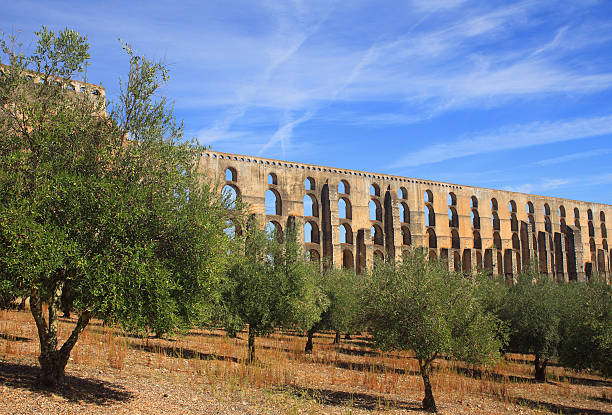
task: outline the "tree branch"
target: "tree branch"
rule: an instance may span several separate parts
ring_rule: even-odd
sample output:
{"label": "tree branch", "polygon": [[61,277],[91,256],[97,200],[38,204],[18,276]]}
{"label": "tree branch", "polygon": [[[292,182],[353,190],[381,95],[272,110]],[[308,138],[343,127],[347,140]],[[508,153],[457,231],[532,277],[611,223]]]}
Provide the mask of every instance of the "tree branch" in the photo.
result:
{"label": "tree branch", "polygon": [[48,331],[45,319],[42,310],[42,306],[37,288],[33,288],[30,295],[30,309],[36,324],[40,343],[41,351],[47,348],[46,344],[46,340],[48,336]]}
{"label": "tree branch", "polygon": [[434,352],[429,358],[425,360],[425,366],[429,366],[437,357],[438,356],[438,352]]}
{"label": "tree branch", "polygon": [[[58,312],[60,305],[61,297],[63,289],[64,284],[63,280],[57,280],[54,285],[55,285],[51,291],[51,297],[49,300],[48,319],[48,329],[47,336],[49,343],[49,347],[53,350],[57,349],[58,338],[57,340],[58,324],[59,324],[58,317]],[[66,271],[62,271],[63,274]]]}
{"label": "tree branch", "polygon": [[91,317],[91,312],[87,311],[81,313],[78,320],[76,325],[71,334],[64,344],[61,346],[60,353],[64,356],[68,356],[73,348],[77,341],[79,336],[85,328],[89,322]]}

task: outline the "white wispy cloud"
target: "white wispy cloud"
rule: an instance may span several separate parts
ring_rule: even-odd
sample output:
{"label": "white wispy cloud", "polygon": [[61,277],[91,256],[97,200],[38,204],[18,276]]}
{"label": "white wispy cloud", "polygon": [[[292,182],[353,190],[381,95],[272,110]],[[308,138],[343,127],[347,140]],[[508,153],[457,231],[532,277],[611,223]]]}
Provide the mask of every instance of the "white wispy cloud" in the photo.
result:
{"label": "white wispy cloud", "polygon": [[411,5],[419,11],[428,13],[432,12],[436,12],[444,10],[450,10],[458,8],[466,2],[466,0],[411,0]]}
{"label": "white wispy cloud", "polygon": [[525,183],[513,186],[505,186],[504,189],[505,190],[523,193],[528,193],[532,194],[545,193],[558,188],[566,186],[573,181],[568,179],[558,178],[552,179],[545,179],[538,182],[532,183]]}
{"label": "white wispy cloud", "polygon": [[598,175],[589,178],[588,182],[591,186],[600,185],[608,185],[612,184],[612,172],[602,174]]}
{"label": "white wispy cloud", "polygon": [[[114,13],[119,3],[113,0],[104,9],[90,2],[75,7],[49,6],[44,18],[62,28],[69,22],[87,31],[99,52],[118,48],[115,40],[119,35],[150,56],[166,56],[173,69],[168,94],[175,98],[178,111],[207,114],[189,126],[203,143],[234,143],[255,148],[257,153],[300,148],[305,143],[292,143],[294,132],[307,123],[332,120],[336,124],[364,124],[386,128],[394,124],[406,125],[434,119],[448,111],[494,107],[552,97],[579,97],[612,89],[612,69],[604,54],[598,59],[583,52],[606,49],[612,39],[612,24],[604,19],[582,21],[579,16],[585,2],[569,2],[560,8],[557,1],[479,2],[468,0],[415,0],[383,8],[375,1],[344,2],[306,1],[241,1],[233,8],[211,2],[184,4],[180,9],[170,2],[156,2],[144,7],[136,1],[122,6],[125,13]],[[396,166],[406,167],[479,153],[608,134],[610,116],[520,125],[432,146],[396,162]],[[107,85],[114,82],[119,65],[114,54],[98,71],[109,72]],[[41,9],[36,1],[26,0],[20,5],[23,9]],[[267,125],[256,132],[246,132],[254,122]]]}
{"label": "white wispy cloud", "polygon": [[[303,123],[313,118],[320,109],[320,105],[313,107],[302,116],[297,119],[287,121],[279,128],[265,145],[261,148],[260,155],[272,145],[280,141],[282,150],[284,157],[286,154],[286,141],[290,139],[293,133],[294,128]],[[326,104],[328,106],[335,101],[340,94],[353,82],[363,68],[371,62],[376,59],[377,46],[373,45],[367,50],[352,69],[346,78],[340,84],[335,87],[331,93],[330,98]]]}
{"label": "white wispy cloud", "polygon": [[[528,181],[508,186],[504,186],[504,190],[533,194],[542,194],[560,197],[564,197],[564,193],[570,188],[590,188],[603,186],[612,184],[612,172],[589,175],[583,177],[559,178],[545,178],[535,181]],[[604,199],[610,196],[602,193],[594,195],[590,200],[602,203],[610,203],[610,201]]]}
{"label": "white wispy cloud", "polygon": [[286,155],[286,142],[291,138],[294,128],[302,123],[311,119],[314,114],[314,111],[310,111],[296,119],[289,119],[284,122],[273,135],[269,141],[264,145],[261,148],[258,153],[260,155],[267,151],[271,146],[276,144],[280,142],[281,146],[282,153]]}
{"label": "white wispy cloud", "polygon": [[[312,55],[305,51],[306,59],[302,56],[292,56],[300,67],[307,68],[318,67],[312,72],[322,79],[329,79],[331,83],[307,89],[296,90],[281,81],[279,85],[283,89],[268,88],[256,97],[270,104],[275,101],[273,94],[282,100],[276,104],[286,108],[300,108],[308,111],[306,115],[281,125],[268,142],[263,146],[261,151],[265,151],[273,144],[290,139],[294,128],[300,124],[313,118],[321,106],[328,106],[336,100],[358,100],[375,98],[360,94],[354,97],[353,90],[359,90],[360,85],[367,85],[367,78],[383,79],[380,75],[371,76],[370,70],[382,70],[397,58],[398,53],[408,44],[408,40],[403,37],[392,41],[375,43],[363,52],[344,54],[339,58],[331,54],[321,54],[319,48]],[[435,54],[439,54],[442,48],[451,47],[447,43],[460,37],[473,37],[496,29],[499,19],[510,16],[521,11],[522,7],[513,7],[474,18],[465,23],[458,24],[451,30],[447,29],[434,33],[428,34],[416,42],[418,47],[411,50],[408,54],[431,55],[433,49],[431,47],[432,42],[439,45]],[[379,100],[389,89],[380,88],[380,83],[372,88]],[[443,2],[433,6],[444,8],[455,8],[462,2]],[[297,78],[310,80],[312,75],[298,71]],[[324,68],[336,67],[337,71],[328,76]],[[398,85],[389,86],[394,95],[398,90]],[[411,118],[414,122],[424,118],[421,115]],[[369,122],[376,122],[376,114]],[[376,68],[379,62],[383,65]],[[314,80],[313,85],[318,84]]]}
{"label": "white wispy cloud", "polygon": [[[175,25],[168,31],[168,22],[158,20],[167,4],[153,5],[143,10],[141,19],[131,13],[118,14],[102,11],[91,5],[75,9],[49,8],[48,17],[60,21],[71,21],[90,28],[96,34],[120,36],[158,54],[167,55],[169,61],[189,70],[187,75],[176,74],[170,86],[177,95],[177,108],[223,108],[214,128],[220,130],[231,128],[231,118],[238,119],[246,114],[236,108],[264,107],[278,109],[280,118],[286,110],[307,110],[333,99],[356,102],[392,100],[397,102],[410,101],[411,111],[432,113],[433,107],[440,112],[469,105],[502,105],[505,99],[529,99],[535,95],[561,93],[587,93],[612,87],[612,74],[604,70],[568,65],[563,58],[567,52],[610,40],[612,31],[609,23],[574,25],[563,23],[549,35],[537,40],[496,48],[496,42],[512,39],[516,32],[536,27],[539,21],[536,15],[552,10],[559,15],[570,15],[579,6],[569,3],[560,11],[557,3],[525,1],[499,7],[463,0],[413,0],[406,11],[407,29],[398,24],[377,28],[380,34],[362,43],[338,37],[336,31],[349,30],[342,23],[345,14],[354,13],[356,7],[368,10],[375,3],[364,1],[358,5],[311,2],[242,2],[242,8],[250,12],[256,9],[271,20],[255,30],[243,30],[221,18],[197,25]],[[376,58],[365,63],[339,96],[332,96],[373,44],[377,46],[369,52]],[[437,25],[435,9],[448,12]],[[220,9],[214,12],[229,14],[228,9]],[[430,24],[418,26],[425,19]]]}
{"label": "white wispy cloud", "polygon": [[612,154],[612,148],[603,148],[569,154],[562,156],[540,160],[533,163],[534,165],[545,166],[556,164],[564,163],[572,161],[584,159],[594,157],[600,157],[606,155]]}
{"label": "white wispy cloud", "polygon": [[519,125],[508,127],[492,132],[464,138],[460,140],[441,143],[410,153],[392,164],[392,168],[410,167],[439,162],[451,159],[504,150],[508,150],[571,140],[580,139],[612,134],[612,115],[606,116],[547,122],[536,122],[525,125]]}
{"label": "white wispy cloud", "polygon": [[[270,125],[278,124],[287,111],[307,112],[335,101],[352,102],[392,102],[409,104],[399,114],[378,115],[376,110],[344,118],[336,117],[338,123],[352,123],[361,116],[371,117],[371,124],[413,123],[434,117],[446,111],[468,107],[499,106],[510,100],[524,100],[549,94],[585,94],[609,89],[612,85],[612,74],[598,67],[569,65],[564,58],[569,50],[581,49],[610,39],[609,24],[603,23],[576,26],[565,22],[548,35],[533,41],[497,48],[496,42],[509,40],[518,32],[537,27],[537,14],[551,10],[560,15],[570,15],[577,6],[569,4],[561,11],[555,3],[526,1],[499,7],[462,0],[423,1],[415,0],[406,9],[407,29],[396,24],[377,28],[378,34],[363,42],[337,36],[337,31],[347,30],[342,21],[346,13],[355,16],[355,8],[373,7],[373,2],[363,1],[357,7],[342,3],[327,5],[314,2],[243,2],[246,10],[259,10],[270,19],[269,24],[253,31],[239,29],[234,25],[215,20],[198,26],[176,26],[169,30],[152,23],[156,8],[145,10],[145,21],[130,15],[96,13],[96,20],[89,21],[86,13],[51,10],[50,15],[85,24],[103,33],[119,29],[123,38],[146,38],[146,46],[156,45],[178,67],[170,86],[177,101],[177,108],[217,110],[218,118],[205,128],[211,136],[221,136],[252,108],[276,109],[276,119],[270,119]],[[440,10],[445,12],[443,21],[436,23]],[[327,116],[317,111],[313,119]],[[188,73],[184,75],[177,73],[186,69]],[[362,62],[364,55],[371,56]]]}
{"label": "white wispy cloud", "polygon": [[[249,84],[239,86],[235,94],[239,97],[239,101],[214,123],[213,127],[205,133],[213,137],[223,137],[231,127],[234,122],[244,116],[248,109],[256,100],[262,89],[267,85],[279,66],[291,58],[302,46],[307,39],[318,30],[323,21],[327,18],[327,14],[322,17],[318,21],[303,28],[295,29],[292,24],[294,19],[288,19],[286,15],[287,10],[276,3],[269,2],[268,6],[273,10],[278,20],[277,41],[271,42],[268,48],[269,61],[260,78]],[[277,131],[263,149],[280,140],[283,147],[286,139],[290,137],[294,123],[304,122],[301,118],[293,123],[289,123]],[[299,19],[304,13],[302,5],[298,2],[294,3]]]}
{"label": "white wispy cloud", "polygon": [[[601,37],[588,35],[602,30],[564,25],[540,41],[508,48],[493,49],[484,54],[478,49],[481,44],[490,45],[499,40],[508,40],[516,31],[526,29],[533,25],[529,14],[538,12],[542,5],[526,2],[490,10],[463,8],[461,2],[448,2],[444,10],[457,10],[457,15],[448,25],[420,28],[394,37],[384,36],[367,45],[333,42],[329,40],[327,24],[337,24],[338,17],[304,5],[299,13],[286,13],[283,25],[284,41],[268,34],[259,38],[250,37],[242,42],[234,40],[240,47],[216,53],[221,55],[212,64],[222,60],[223,72],[236,73],[233,68],[226,69],[227,62],[234,62],[248,73],[217,82],[187,85],[176,105],[180,108],[201,108],[230,107],[209,127],[211,136],[221,136],[240,119],[244,119],[246,110],[256,108],[277,111],[269,120],[270,127],[277,125],[263,145],[266,149],[287,131],[294,131],[297,126],[292,119],[288,120],[292,129],[283,128],[286,112],[312,114],[301,122],[327,120],[342,124],[362,124],[385,126],[396,124],[411,124],[432,119],[446,112],[458,109],[499,107],[509,102],[538,99],[557,94],[584,95],[612,88],[612,73],[599,69],[566,64],[564,58],[567,51],[583,48],[601,41]],[[385,111],[357,108],[352,111],[320,111],[338,101],[347,104],[395,102],[403,109],[396,113]],[[252,50],[263,50],[270,59],[267,65],[261,58],[252,60]],[[302,20],[305,14],[312,27],[305,27]],[[239,55],[249,56],[252,63],[246,63]]]}

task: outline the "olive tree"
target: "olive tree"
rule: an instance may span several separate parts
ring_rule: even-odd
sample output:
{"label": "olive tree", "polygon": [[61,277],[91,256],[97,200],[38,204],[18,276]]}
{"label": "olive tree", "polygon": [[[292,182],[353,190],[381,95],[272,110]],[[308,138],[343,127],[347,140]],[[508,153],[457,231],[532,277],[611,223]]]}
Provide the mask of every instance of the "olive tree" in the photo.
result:
{"label": "olive tree", "polygon": [[419,365],[420,372],[425,388],[424,409],[431,412],[437,411],[430,378],[434,361],[439,357],[444,356],[475,363],[487,364],[498,359],[502,341],[497,335],[497,320],[492,314],[485,312],[474,291],[472,283],[461,275],[451,272],[438,261],[430,261],[422,250],[413,250],[404,254],[400,262],[377,263],[370,274],[363,299],[364,315],[372,333],[374,344],[383,350],[413,350]]}
{"label": "olive tree", "polygon": [[597,275],[593,275],[586,284],[577,282],[566,284],[562,287],[560,319],[558,356],[560,364],[579,370],[594,370],[606,377],[612,376],[612,286],[606,283],[605,279]]}
{"label": "olive tree", "polygon": [[509,350],[520,353],[531,353],[535,354],[534,367],[534,379],[539,382],[546,382],[546,369],[550,359],[556,357],[560,338],[559,331],[560,315],[559,311],[561,306],[559,285],[547,275],[539,273],[532,265],[517,276],[516,283],[508,288],[499,316],[509,325]]}
{"label": "olive tree", "polygon": [[342,331],[347,332],[355,331],[359,324],[358,319],[360,307],[359,301],[363,278],[355,273],[353,269],[341,269],[330,267],[325,269],[321,272],[317,272],[317,283],[323,293],[327,298],[329,305],[321,314],[320,318],[307,330],[307,341],[305,347],[305,353],[312,353],[313,345],[313,338],[316,333],[323,330],[332,330],[338,333]]}
{"label": "olive tree", "polygon": [[224,287],[222,303],[224,307],[230,315],[234,316],[243,324],[248,324],[248,345],[247,364],[255,361],[255,340],[257,336],[271,334],[278,326],[290,326],[304,330],[320,318],[321,311],[327,306],[326,300],[315,283],[315,274],[313,265],[306,261],[297,238],[297,230],[293,224],[289,224],[284,236],[274,232],[268,233],[261,229],[256,222],[251,220],[242,238],[243,247],[240,253],[235,253],[228,269],[228,277]]}
{"label": "olive tree", "polygon": [[485,312],[491,313],[497,317],[497,335],[504,347],[500,350],[503,354],[508,343],[509,333],[509,324],[503,319],[504,315],[503,311],[505,308],[508,295],[509,285],[504,276],[496,275],[491,275],[485,272],[478,272],[474,278],[474,292],[482,305]]}
{"label": "olive tree", "polygon": [[[120,324],[128,330],[164,333],[183,328],[206,317],[223,273],[226,237],[223,231],[227,209],[222,198],[198,171],[200,147],[182,139],[182,125],[176,122],[167,99],[157,96],[158,90],[168,78],[163,64],[137,56],[128,45],[124,45],[130,68],[116,102],[109,104],[90,90],[82,92],[72,86],[72,81],[83,74],[90,57],[87,39],[69,28],[56,33],[43,27],[37,34],[36,49],[29,55],[18,53],[12,39],[3,39],[0,44],[6,65],[0,79],[0,284],[4,295],[28,296],[40,343],[41,380],[48,385],[61,384],[71,351],[92,316]],[[58,337],[58,312],[62,307],[79,315],[76,324],[63,345]]]}

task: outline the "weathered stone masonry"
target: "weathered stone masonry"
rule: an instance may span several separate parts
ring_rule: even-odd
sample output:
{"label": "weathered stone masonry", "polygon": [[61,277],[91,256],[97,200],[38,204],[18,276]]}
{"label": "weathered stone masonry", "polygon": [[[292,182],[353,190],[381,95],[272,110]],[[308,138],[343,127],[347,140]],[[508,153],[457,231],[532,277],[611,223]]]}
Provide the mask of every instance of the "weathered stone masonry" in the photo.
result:
{"label": "weathered stone masonry", "polygon": [[282,231],[291,217],[298,223],[305,249],[313,259],[324,259],[335,266],[354,267],[359,271],[372,264],[375,258],[400,258],[402,250],[412,246],[427,247],[430,257],[445,259],[452,269],[469,273],[476,269],[483,269],[509,277],[516,274],[528,261],[536,261],[541,271],[562,280],[583,280],[596,272],[610,276],[612,250],[608,248],[606,218],[612,217],[612,206],[585,202],[358,171],[211,151],[202,154],[203,168],[226,184],[226,191],[234,191],[246,202],[259,221]]}
{"label": "weathered stone masonry", "polygon": [[[105,88],[101,86],[97,85],[74,80],[65,81],[60,78],[52,78],[47,81],[53,82],[57,85],[69,90],[81,93],[87,93],[100,98],[101,99],[105,99]],[[44,82],[42,75],[32,71],[25,71],[27,79],[33,83],[36,84]],[[0,63],[0,74],[4,74],[8,70],[8,66]]]}

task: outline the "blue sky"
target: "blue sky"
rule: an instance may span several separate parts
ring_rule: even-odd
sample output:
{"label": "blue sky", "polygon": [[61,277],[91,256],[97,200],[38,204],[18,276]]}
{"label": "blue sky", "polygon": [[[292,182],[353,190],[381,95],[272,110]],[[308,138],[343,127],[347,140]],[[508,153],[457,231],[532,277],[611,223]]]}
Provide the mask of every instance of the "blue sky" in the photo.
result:
{"label": "blue sky", "polygon": [[162,59],[171,67],[171,79],[164,92],[175,101],[177,115],[185,121],[186,133],[215,150],[250,154],[289,160],[612,204],[612,1],[523,1],[414,0],[398,1],[261,1],[123,2],[108,0],[104,2],[26,1],[5,2],[0,13],[0,29],[6,34],[19,31],[26,48],[32,46],[33,32],[45,24],[56,31],[67,26],[89,36],[93,61],[88,73],[89,82],[102,83],[111,99],[117,91],[118,77],[126,74],[127,64],[117,38],[130,42],[139,53]]}

